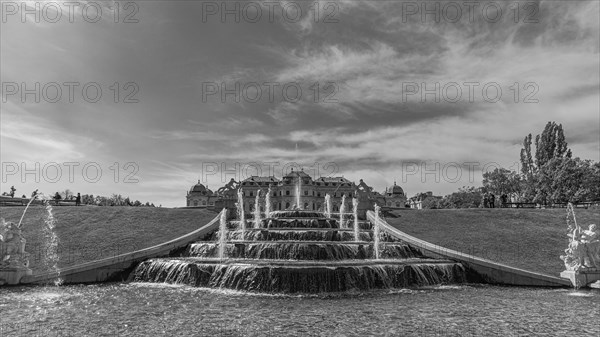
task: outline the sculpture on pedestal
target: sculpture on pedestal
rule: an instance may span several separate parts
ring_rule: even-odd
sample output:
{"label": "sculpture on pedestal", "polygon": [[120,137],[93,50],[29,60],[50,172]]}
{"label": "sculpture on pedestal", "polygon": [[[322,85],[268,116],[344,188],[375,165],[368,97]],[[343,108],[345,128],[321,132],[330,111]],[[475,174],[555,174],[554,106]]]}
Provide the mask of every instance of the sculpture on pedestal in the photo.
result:
{"label": "sculpture on pedestal", "polygon": [[[565,254],[560,256],[564,263],[566,270],[560,274],[562,277],[569,278],[575,287],[579,287],[587,285],[600,279],[600,232],[596,224],[590,224],[587,230],[583,229],[577,223],[574,212],[573,206],[569,203],[567,209],[567,217],[569,244],[567,249],[565,249]],[[570,217],[573,216],[573,224],[571,224]]]}
{"label": "sculpture on pedestal", "polygon": [[600,233],[595,224],[590,224],[587,230],[582,230],[580,226],[576,226],[569,235],[570,240],[569,245],[561,259],[565,262],[565,266],[567,270],[578,271],[586,269],[596,269],[600,270]]}

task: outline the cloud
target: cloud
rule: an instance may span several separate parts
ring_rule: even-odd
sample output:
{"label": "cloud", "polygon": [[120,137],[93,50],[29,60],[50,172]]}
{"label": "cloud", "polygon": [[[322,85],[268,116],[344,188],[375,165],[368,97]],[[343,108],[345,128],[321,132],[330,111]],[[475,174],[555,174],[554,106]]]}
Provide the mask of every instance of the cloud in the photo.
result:
{"label": "cloud", "polygon": [[[362,178],[380,190],[397,179],[410,193],[431,190],[437,193],[449,193],[460,184],[477,184],[464,179],[455,183],[402,179],[402,163],[423,161],[431,163],[497,162],[509,167],[517,160],[521,141],[527,133],[539,134],[549,119],[563,124],[568,142],[576,156],[600,161],[598,98],[600,85],[598,1],[539,1],[537,23],[524,22],[529,1],[521,2],[520,20],[515,23],[511,3],[501,3],[504,14],[499,22],[490,23],[479,15],[471,23],[466,15],[458,22],[422,20],[420,15],[406,16],[405,3],[393,1],[335,1],[335,22],[328,23],[306,16],[296,24],[278,16],[275,22],[223,22],[216,16],[207,22],[201,21],[202,4],[190,2],[140,2],[139,23],[129,24],[111,22],[29,25],[13,21],[3,25],[1,78],[5,82],[99,82],[105,87],[105,99],[94,105],[81,100],[74,103],[41,104],[22,103],[17,95],[1,105],[2,157],[17,161],[43,160],[47,161],[94,160],[100,162],[111,180],[110,164],[132,162],[139,164],[139,184],[75,184],[70,188],[106,194],[122,191],[138,198],[170,206],[183,205],[183,192],[201,176],[202,163],[296,162],[308,167],[335,161],[338,173],[355,180]],[[206,102],[202,100],[202,83],[209,82],[232,84],[276,82],[281,84],[299,81],[303,90],[302,99],[292,102],[277,92],[275,101],[222,101],[219,94]],[[423,83],[429,88],[456,81],[466,99],[466,81],[478,81],[473,102],[462,100],[456,103],[421,95],[403,96],[406,82]],[[131,81],[139,85],[138,104],[113,103],[109,85]],[[486,83],[497,83],[502,89],[501,101],[494,103],[485,102],[481,89]],[[222,176],[209,181],[212,187],[221,184]],[[300,3],[306,15],[312,2]],[[36,184],[28,182],[21,189],[35,189]],[[528,94],[539,103],[524,103]],[[319,99],[315,100],[315,84],[319,86]],[[332,2],[320,0],[322,7]],[[325,87],[331,81],[335,90]]]}

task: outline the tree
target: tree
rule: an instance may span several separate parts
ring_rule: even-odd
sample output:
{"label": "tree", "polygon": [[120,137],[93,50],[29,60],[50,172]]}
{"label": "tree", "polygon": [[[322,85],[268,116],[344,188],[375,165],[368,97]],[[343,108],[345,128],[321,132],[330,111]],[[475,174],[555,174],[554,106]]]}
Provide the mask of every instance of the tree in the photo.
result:
{"label": "tree", "polygon": [[62,194],[64,200],[69,200],[73,196],[73,192],[69,189],[65,189],[61,194]]}
{"label": "tree", "polygon": [[541,203],[559,203],[588,201],[600,199],[599,185],[600,179],[600,165],[589,160],[583,160],[576,158],[563,157],[565,158],[553,158],[542,166],[536,181],[536,195],[534,201]]}
{"label": "tree", "polygon": [[477,208],[481,205],[482,195],[481,188],[476,188],[472,186],[467,187],[463,186],[458,191],[444,197],[443,203],[445,204],[445,208]]}
{"label": "tree", "polygon": [[486,190],[499,196],[505,193],[512,196],[519,196],[521,193],[523,185],[522,177],[517,172],[502,168],[497,168],[490,172],[485,172],[483,175],[483,185]]}
{"label": "tree", "polygon": [[[522,195],[525,200],[547,201],[547,190],[536,190],[541,186],[540,182],[545,180],[539,176],[541,168],[555,158],[572,158],[572,152],[568,148],[562,125],[554,122],[548,122],[545,127],[542,133],[535,136],[535,161],[532,155],[532,151],[531,147],[532,141],[532,135],[530,134],[525,137],[520,155],[523,186]],[[549,174],[547,171],[542,174]]]}
{"label": "tree", "polygon": [[432,196],[427,196],[422,200],[421,205],[422,209],[436,209],[443,208],[441,204],[439,203],[440,199]]}
{"label": "tree", "polygon": [[571,150],[567,148],[567,143],[565,139],[562,123],[557,125],[555,122],[548,122],[544,130],[541,135],[537,135],[535,143],[536,145],[536,151],[535,155],[537,168],[541,167],[554,158],[562,158],[564,157],[571,158]]}

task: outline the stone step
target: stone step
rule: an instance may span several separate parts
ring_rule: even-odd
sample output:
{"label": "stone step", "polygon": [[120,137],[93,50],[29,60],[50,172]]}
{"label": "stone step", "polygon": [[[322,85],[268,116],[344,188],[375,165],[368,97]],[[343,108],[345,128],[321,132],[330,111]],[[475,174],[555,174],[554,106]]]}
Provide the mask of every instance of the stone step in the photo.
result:
{"label": "stone step", "polygon": [[150,259],[139,264],[132,276],[132,280],[139,282],[153,282],[183,284],[198,287],[224,288],[254,292],[271,293],[318,293],[414,287],[437,284],[460,283],[467,281],[467,276],[462,265],[448,261],[438,260],[389,261],[385,260],[349,261],[318,263],[312,262],[244,260],[207,260],[186,258],[188,259]]}
{"label": "stone step", "polygon": [[[374,245],[370,242],[309,241],[235,241],[227,242],[224,248],[224,256],[230,258],[242,258],[276,260],[321,260],[370,259],[374,257]],[[403,243],[382,243],[379,248],[381,258],[405,258],[422,257],[419,251]],[[189,245],[183,256],[210,258],[218,258],[220,248],[217,242],[202,242]]]}
{"label": "stone step", "polygon": [[271,260],[257,259],[239,259],[235,258],[227,259],[210,258],[188,257],[180,257],[178,258],[160,258],[150,259],[149,261],[166,261],[186,263],[212,264],[227,265],[249,265],[281,267],[347,267],[351,266],[354,267],[359,266],[366,267],[376,265],[402,265],[417,264],[421,265],[430,264],[455,264],[456,262],[449,260],[442,259],[422,258],[386,259],[363,259],[336,261],[315,261],[293,260],[279,260],[275,259]]}

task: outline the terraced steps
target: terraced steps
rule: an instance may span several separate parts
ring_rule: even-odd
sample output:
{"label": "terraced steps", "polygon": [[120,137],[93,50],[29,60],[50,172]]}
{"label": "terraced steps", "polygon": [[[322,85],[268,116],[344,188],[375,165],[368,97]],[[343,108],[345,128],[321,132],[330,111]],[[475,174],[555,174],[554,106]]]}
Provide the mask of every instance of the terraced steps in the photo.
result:
{"label": "terraced steps", "polygon": [[[225,221],[223,216],[220,227],[222,231],[216,232],[195,243],[190,244],[179,256],[148,260],[138,265],[133,275],[134,281],[181,283],[195,286],[224,288],[263,292],[330,292],[402,287],[462,282],[466,279],[466,273],[461,265],[451,261],[425,258],[420,251],[402,242],[382,233],[377,238],[372,224],[367,221],[358,221],[358,242],[352,220],[347,220],[341,227],[338,218],[324,218],[322,213],[296,210],[272,212],[270,218],[260,220],[257,229],[251,220],[245,222],[246,228],[242,229],[240,221]],[[378,250],[379,259],[374,259]]]}

